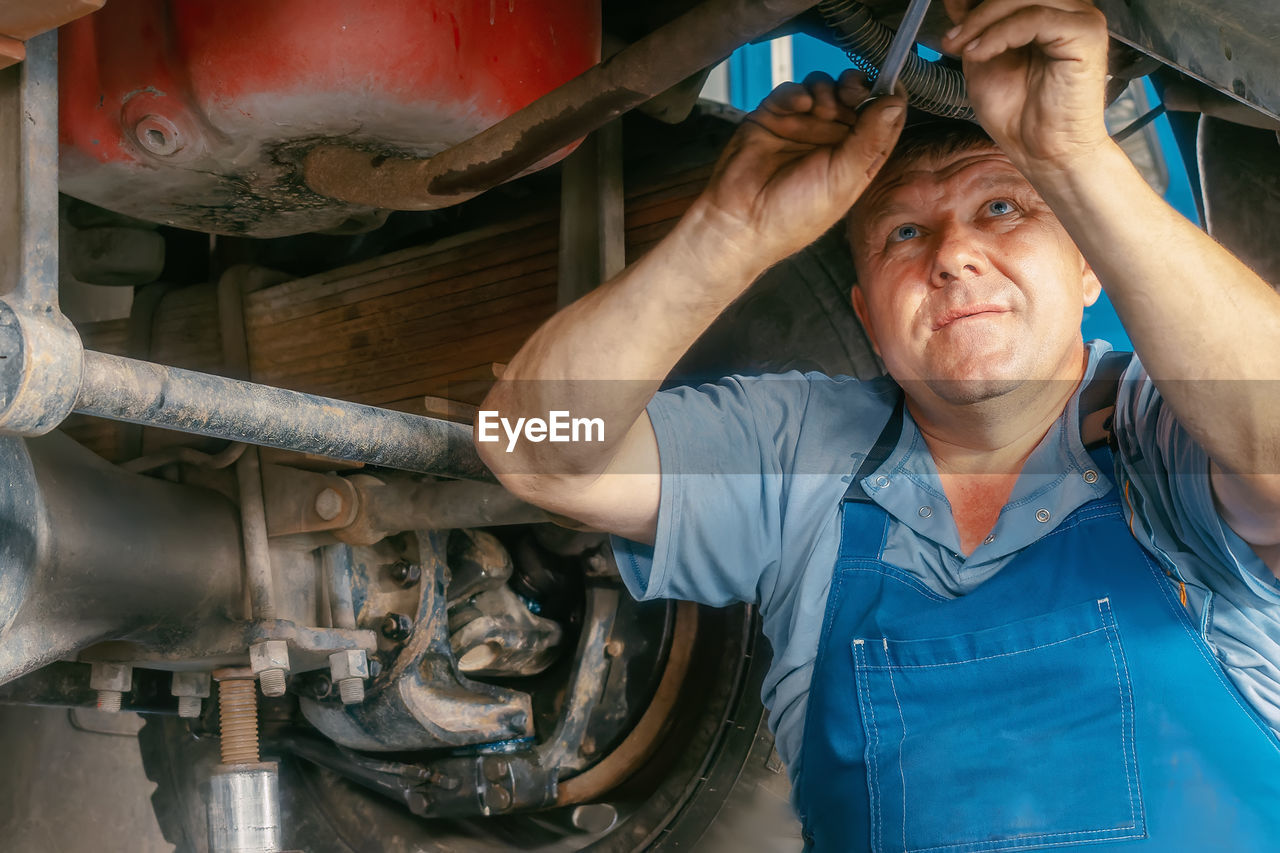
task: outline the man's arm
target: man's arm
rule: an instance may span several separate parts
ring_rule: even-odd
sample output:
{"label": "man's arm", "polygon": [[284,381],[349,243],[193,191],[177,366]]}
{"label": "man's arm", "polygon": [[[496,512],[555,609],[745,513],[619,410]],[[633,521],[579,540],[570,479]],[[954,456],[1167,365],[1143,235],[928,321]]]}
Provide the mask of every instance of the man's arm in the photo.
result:
{"label": "man's arm", "polygon": [[1105,18],[1089,4],[1073,0],[990,0],[965,13],[965,0],[948,0],[948,9],[961,24],[950,34],[945,46],[962,54],[974,107],[986,128],[1053,209],[1104,286],[1152,379],[1182,425],[1212,459],[1212,483],[1222,517],[1280,575],[1280,384],[1280,296],[1253,272],[1159,198],[1107,134],[1102,114],[1107,44]]}
{"label": "man's arm", "polygon": [[629,538],[652,543],[655,533],[660,492],[658,448],[645,407],[680,357],[722,310],[767,268],[804,247],[832,226],[848,209],[886,159],[901,127],[904,112],[902,99],[886,99],[859,114],[853,109],[868,93],[860,77],[846,73],[837,84],[824,75],[811,76],[804,84],[784,84],[747,118],[719,162],[708,187],[665,240],[621,275],[559,312],[531,337],[512,360],[481,406],[511,421],[565,411],[572,417],[600,418],[604,423],[603,442],[549,443],[518,442],[509,453],[506,442],[477,442],[482,458],[512,492],[535,504]]}

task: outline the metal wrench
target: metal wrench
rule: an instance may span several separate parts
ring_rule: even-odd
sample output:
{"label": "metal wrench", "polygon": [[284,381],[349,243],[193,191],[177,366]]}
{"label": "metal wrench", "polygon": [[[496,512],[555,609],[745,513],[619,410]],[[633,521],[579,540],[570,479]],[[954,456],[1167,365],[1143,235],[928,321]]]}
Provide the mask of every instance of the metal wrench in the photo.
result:
{"label": "metal wrench", "polygon": [[893,37],[881,68],[867,97],[855,108],[860,111],[874,101],[893,94],[902,71],[910,54],[930,4],[930,0],[911,0],[899,27]]}

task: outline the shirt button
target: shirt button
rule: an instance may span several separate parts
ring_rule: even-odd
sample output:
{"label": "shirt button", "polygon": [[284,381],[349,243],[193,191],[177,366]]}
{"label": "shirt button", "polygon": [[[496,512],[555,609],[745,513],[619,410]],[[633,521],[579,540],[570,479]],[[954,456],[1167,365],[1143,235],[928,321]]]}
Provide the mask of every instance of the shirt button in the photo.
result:
{"label": "shirt button", "polygon": [[932,513],[931,507],[927,506],[922,506],[918,509],[918,513],[921,518],[927,518],[931,517]]}
{"label": "shirt button", "polygon": [[883,488],[888,486],[890,481],[886,476],[880,476],[876,479],[875,483],[878,487]]}
{"label": "shirt button", "polygon": [[1051,516],[1050,512],[1046,509],[1043,508],[1036,511],[1035,516],[1037,521],[1041,523],[1046,523],[1050,520]]}
{"label": "shirt button", "polygon": [[983,544],[992,544],[996,539],[995,533],[991,533],[983,540]]}
{"label": "shirt button", "polygon": [[1098,474],[1095,470],[1089,469],[1083,472],[1083,478],[1086,483],[1093,484],[1097,482],[1098,478]]}

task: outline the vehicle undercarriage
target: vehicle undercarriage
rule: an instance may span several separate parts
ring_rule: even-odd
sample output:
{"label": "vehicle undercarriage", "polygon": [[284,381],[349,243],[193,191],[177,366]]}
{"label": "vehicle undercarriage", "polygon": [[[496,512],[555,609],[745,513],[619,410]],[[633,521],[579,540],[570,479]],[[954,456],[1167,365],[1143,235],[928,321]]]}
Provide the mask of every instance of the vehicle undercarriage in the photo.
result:
{"label": "vehicle undercarriage", "polygon": [[[0,162],[6,190],[0,233],[0,427],[0,703],[143,713],[140,744],[161,829],[178,850],[754,849],[799,849],[759,695],[768,653],[752,609],[631,600],[605,536],[516,500],[493,480],[470,443],[476,407],[505,362],[542,321],[657,243],[697,195],[742,114],[699,98],[708,70],[743,43],[795,31],[820,36],[872,68],[905,2],[713,0],[648,4],[562,0],[538,4],[446,2],[203,4],[186,0],[113,0],[89,15],[23,33],[23,60],[0,72]],[[1168,7],[1131,0],[1101,3],[1113,26],[1113,98],[1150,74],[1192,160],[1208,230],[1271,281],[1278,281],[1280,14],[1238,3]],[[869,378],[881,369],[846,300],[853,267],[837,233],[770,271],[712,328],[669,380],[676,385],[733,372],[814,369]],[[905,75],[919,108],[958,115],[967,109],[956,65],[943,57]],[[946,17],[934,8],[920,41],[937,48]],[[131,850],[128,839],[99,839],[100,849]]]}

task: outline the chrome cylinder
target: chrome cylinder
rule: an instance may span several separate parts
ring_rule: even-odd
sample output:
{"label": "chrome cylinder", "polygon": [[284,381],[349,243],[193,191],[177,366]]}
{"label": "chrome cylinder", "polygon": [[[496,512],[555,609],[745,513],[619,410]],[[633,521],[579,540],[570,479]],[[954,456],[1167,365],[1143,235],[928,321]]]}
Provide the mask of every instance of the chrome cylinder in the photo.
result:
{"label": "chrome cylinder", "polygon": [[281,827],[278,791],[278,767],[274,762],[249,765],[220,765],[211,777],[207,806],[210,853],[278,853],[281,849]]}

